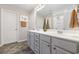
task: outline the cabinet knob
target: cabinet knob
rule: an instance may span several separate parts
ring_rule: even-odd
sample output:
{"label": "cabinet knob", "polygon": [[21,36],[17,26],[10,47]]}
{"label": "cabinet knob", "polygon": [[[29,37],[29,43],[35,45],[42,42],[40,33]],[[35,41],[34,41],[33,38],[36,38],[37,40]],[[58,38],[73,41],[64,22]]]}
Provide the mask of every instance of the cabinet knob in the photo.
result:
{"label": "cabinet knob", "polygon": [[50,47],[50,45],[47,46]]}
{"label": "cabinet knob", "polygon": [[56,50],[55,46],[53,49]]}
{"label": "cabinet knob", "polygon": [[34,41],[39,42],[37,40]]}

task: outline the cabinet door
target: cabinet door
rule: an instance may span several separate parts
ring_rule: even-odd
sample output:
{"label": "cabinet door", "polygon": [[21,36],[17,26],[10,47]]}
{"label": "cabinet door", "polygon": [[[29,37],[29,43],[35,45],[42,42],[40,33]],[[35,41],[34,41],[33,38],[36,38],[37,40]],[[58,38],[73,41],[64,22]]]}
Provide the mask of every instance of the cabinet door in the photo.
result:
{"label": "cabinet door", "polygon": [[60,48],[56,47],[56,54],[71,54],[71,53]]}
{"label": "cabinet door", "polygon": [[52,49],[51,53],[53,54],[56,54],[56,47],[54,46],[53,45],[51,51]]}
{"label": "cabinet door", "polygon": [[40,40],[42,40],[48,43],[50,43],[50,36],[42,34],[40,34]]}
{"label": "cabinet door", "polygon": [[50,54],[50,45],[47,43],[41,40],[40,41],[40,54]]}
{"label": "cabinet door", "polygon": [[54,45],[64,49],[73,53],[77,53],[77,44],[73,42],[67,41],[64,39],[61,40],[60,38],[52,38],[52,46],[54,43]]}

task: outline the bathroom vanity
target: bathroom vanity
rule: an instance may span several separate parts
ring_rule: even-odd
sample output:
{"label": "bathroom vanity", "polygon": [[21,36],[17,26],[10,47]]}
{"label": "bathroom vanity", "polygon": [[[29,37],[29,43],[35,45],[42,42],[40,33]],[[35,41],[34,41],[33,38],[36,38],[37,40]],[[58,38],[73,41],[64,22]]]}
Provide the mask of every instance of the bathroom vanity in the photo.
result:
{"label": "bathroom vanity", "polygon": [[[28,44],[30,48],[35,52],[33,53],[40,54],[78,54],[79,52],[79,29],[77,30],[75,31],[74,32],[73,28],[70,27],[71,16],[73,17],[71,14],[72,10],[77,6],[75,5],[69,5],[61,6],[61,9],[59,5],[55,5],[59,7],[54,8],[52,8],[56,6],[54,5],[42,5],[42,8],[38,11],[37,11],[35,15],[36,15],[35,19],[34,26],[32,26],[33,24],[30,26],[34,27],[30,29],[36,29],[34,30],[29,30],[27,36],[28,34],[27,38],[28,36]],[[49,20],[49,26],[51,30],[48,30],[48,28],[46,32],[43,31],[43,30],[44,19]],[[42,30],[40,30],[41,28]],[[78,27],[79,28],[79,25]]]}
{"label": "bathroom vanity", "polygon": [[79,36],[78,32],[77,34],[73,34],[73,36],[71,32],[71,34],[66,32],[62,33],[57,33],[57,31],[53,31],[55,30],[45,32],[41,31],[33,30],[29,30],[27,36],[28,34],[27,38],[28,36],[28,44],[30,48],[35,52],[33,53],[40,54],[78,54],[79,52],[79,37],[78,34]]}

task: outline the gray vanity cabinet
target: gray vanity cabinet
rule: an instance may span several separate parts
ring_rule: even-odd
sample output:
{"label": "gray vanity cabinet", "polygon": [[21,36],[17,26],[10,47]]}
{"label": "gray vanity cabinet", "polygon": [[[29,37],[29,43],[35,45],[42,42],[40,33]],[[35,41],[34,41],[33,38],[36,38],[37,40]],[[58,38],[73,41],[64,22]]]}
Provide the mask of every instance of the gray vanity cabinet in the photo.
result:
{"label": "gray vanity cabinet", "polygon": [[45,35],[41,34],[40,35],[40,54],[50,54],[50,36]]}
{"label": "gray vanity cabinet", "polygon": [[34,52],[37,54],[41,53],[40,52],[40,34],[39,33],[35,33],[35,37],[34,46]]}
{"label": "gray vanity cabinet", "polygon": [[34,32],[29,32],[29,39],[30,43],[30,47],[34,52],[34,41],[35,37],[33,36],[35,35]]}
{"label": "gray vanity cabinet", "polygon": [[29,31],[27,35],[29,36],[27,36],[28,38],[27,39],[29,47],[35,52],[33,53],[40,54],[52,54],[50,53],[55,54],[76,54],[77,53],[78,55],[79,51],[79,43],[74,41],[72,41],[67,38],[68,39],[65,38],[57,37],[44,34],[40,33],[34,32]]}

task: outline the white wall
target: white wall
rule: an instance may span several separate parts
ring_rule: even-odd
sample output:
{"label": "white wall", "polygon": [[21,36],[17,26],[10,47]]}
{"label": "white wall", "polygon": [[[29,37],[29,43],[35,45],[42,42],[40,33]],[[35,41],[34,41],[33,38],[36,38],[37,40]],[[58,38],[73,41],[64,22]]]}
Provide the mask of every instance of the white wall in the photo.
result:
{"label": "white wall", "polygon": [[29,16],[30,14],[29,19],[29,29],[34,29],[34,10],[31,12],[30,12]]}
{"label": "white wall", "polygon": [[36,29],[36,13],[35,8],[31,13],[30,11],[29,18],[29,29],[33,29],[32,30]]}
{"label": "white wall", "polygon": [[[27,39],[27,33],[28,27],[21,27],[21,23],[20,26],[20,36],[19,41],[26,41]],[[21,15],[27,17],[28,22],[29,20],[28,16],[24,15]],[[21,18],[20,21],[22,20]]]}

